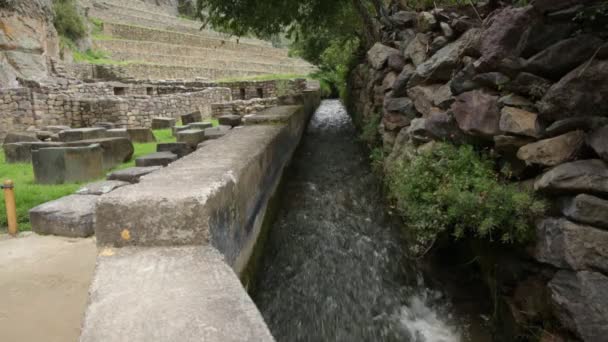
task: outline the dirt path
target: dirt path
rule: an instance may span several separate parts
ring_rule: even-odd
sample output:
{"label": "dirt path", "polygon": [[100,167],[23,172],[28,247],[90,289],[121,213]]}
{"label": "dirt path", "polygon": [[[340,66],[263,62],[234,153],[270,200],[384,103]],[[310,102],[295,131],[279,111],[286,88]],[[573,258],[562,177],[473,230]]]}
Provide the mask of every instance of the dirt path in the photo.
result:
{"label": "dirt path", "polygon": [[93,239],[74,239],[40,236],[33,234],[27,234],[14,240],[0,234],[0,340],[27,342],[31,341],[60,342],[77,341],[80,333],[80,325],[88,297],[88,290],[93,273],[96,257],[96,247]]}

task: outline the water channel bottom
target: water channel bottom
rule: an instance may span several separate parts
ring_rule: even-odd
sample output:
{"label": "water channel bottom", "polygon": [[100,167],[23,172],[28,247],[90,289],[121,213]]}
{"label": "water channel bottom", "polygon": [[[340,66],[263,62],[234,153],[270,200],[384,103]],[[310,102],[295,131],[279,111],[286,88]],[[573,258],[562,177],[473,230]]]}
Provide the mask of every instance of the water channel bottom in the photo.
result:
{"label": "water channel bottom", "polygon": [[461,326],[452,314],[448,301],[441,292],[425,288],[420,274],[404,256],[399,224],[385,214],[380,182],[370,169],[367,150],[359,143],[354,126],[343,105],[338,100],[328,100],[323,102],[313,117],[285,178],[276,220],[270,229],[253,296],[269,327],[277,341],[377,341],[456,342],[463,341]]}

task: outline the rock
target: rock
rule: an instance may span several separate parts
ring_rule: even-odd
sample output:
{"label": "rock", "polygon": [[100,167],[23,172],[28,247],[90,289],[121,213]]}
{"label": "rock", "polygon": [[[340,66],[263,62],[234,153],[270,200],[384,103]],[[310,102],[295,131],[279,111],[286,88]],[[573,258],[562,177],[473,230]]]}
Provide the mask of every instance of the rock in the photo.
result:
{"label": "rock", "polygon": [[408,133],[412,139],[418,143],[424,143],[432,140],[439,141],[450,141],[460,143],[464,141],[464,134],[458,128],[455,120],[444,112],[435,112],[425,119],[416,119],[412,121],[412,124],[408,130]]}
{"label": "rock", "polygon": [[209,122],[196,122],[188,125],[188,129],[193,129],[204,130],[208,128],[212,128],[213,126],[213,124]]}
{"label": "rock", "polygon": [[120,128],[116,129],[111,129],[107,130],[106,135],[109,138],[123,138],[130,139],[130,137],[128,133],[126,128]]}
{"label": "rock", "polygon": [[176,126],[172,127],[172,134],[175,138],[176,137],[178,132],[183,131],[189,129],[191,129],[189,125],[187,126]]}
{"label": "rock", "polygon": [[584,34],[578,36],[563,40],[551,46],[532,57],[525,63],[524,69],[531,73],[552,79],[558,80],[567,73],[578,66],[582,63],[588,61],[595,53],[603,40],[591,35]]}
{"label": "rock", "polygon": [[548,286],[551,292],[551,297],[555,308],[554,312],[561,323],[585,341],[604,341],[608,335],[608,277],[602,274],[594,272],[586,271],[576,273],[567,271],[559,271],[549,283]]}
{"label": "rock", "polygon": [[474,68],[472,64],[467,64],[464,68],[457,72],[450,82],[451,92],[455,95],[459,95],[463,93],[481,88],[481,85],[474,81],[473,80],[476,74]]}
{"label": "rock", "polygon": [[95,124],[94,123],[93,127],[98,128],[102,128],[107,130],[112,129],[114,129],[116,125],[114,123],[106,122],[99,122]]}
{"label": "rock", "polygon": [[170,152],[156,152],[136,159],[136,166],[139,167],[162,166],[166,166],[178,159],[177,155]]}
{"label": "rock", "polygon": [[537,114],[513,107],[504,107],[501,111],[501,117],[499,126],[501,131],[516,135],[522,135],[537,138],[540,136],[541,130],[538,120],[538,116]]}
{"label": "rock", "polygon": [[473,27],[476,26],[477,22],[469,17],[465,16],[460,16],[455,18],[450,22],[450,26],[458,33],[461,34],[469,30]]}
{"label": "rock", "polygon": [[236,127],[242,125],[242,117],[239,115],[225,115],[218,117],[219,124],[221,125],[225,125],[233,127]]}
{"label": "rock", "polygon": [[418,116],[413,103],[408,97],[394,98],[390,96],[387,96],[384,101],[384,108],[385,112],[383,116],[385,123],[385,127],[389,130],[393,130],[409,125],[411,120]]}
{"label": "rock", "polygon": [[409,81],[415,72],[415,68],[410,64],[406,64],[401,72],[394,81],[392,85],[392,96],[396,97],[400,97],[406,95],[407,89],[407,85]]}
{"label": "rock", "polygon": [[[438,51],[430,58],[426,61],[418,65],[416,69],[416,74],[413,78],[417,78],[419,82],[436,81],[449,81],[454,71],[459,67],[461,58],[467,44],[469,44],[467,37],[467,33],[458,40],[449,44]],[[410,80],[410,85],[412,81]]]}
{"label": "rock", "polygon": [[524,97],[514,94],[510,94],[500,98],[498,101],[499,106],[503,107],[507,106],[509,107],[513,107],[517,108],[531,112],[535,112],[535,108],[534,103]]}
{"label": "rock", "polygon": [[93,180],[103,176],[103,149],[98,144],[82,147],[61,147],[43,148],[36,151],[32,151],[32,158],[34,174],[36,183],[41,184],[58,184],[83,182]]}
{"label": "rock", "polygon": [[495,147],[497,151],[504,154],[515,155],[520,148],[535,141],[535,139],[529,137],[515,136],[499,135],[493,137],[494,141]]}
{"label": "rock", "polygon": [[440,27],[442,31],[444,36],[450,39],[454,37],[454,32],[453,30],[448,23],[444,22],[440,22]]}
{"label": "rock", "polygon": [[429,116],[433,107],[437,107],[445,110],[453,103],[454,99],[451,95],[449,84],[444,85],[436,84],[435,85],[423,86],[418,86],[408,89],[407,94],[410,99],[414,99],[414,103],[416,110],[422,114],[424,118]]}
{"label": "rock", "polygon": [[389,68],[390,69],[398,73],[401,72],[406,63],[404,57],[400,54],[391,54],[387,59],[387,64]]}
{"label": "rock", "polygon": [[202,121],[202,117],[201,113],[197,111],[198,112],[193,112],[189,114],[181,115],[182,125],[187,125],[191,123],[200,122]]}
{"label": "rock", "polygon": [[162,143],[157,145],[157,152],[170,152],[178,156],[178,158],[181,158],[193,152],[194,150],[188,144],[184,143]]}
{"label": "rock", "polygon": [[140,178],[144,176],[159,170],[163,167],[160,166],[154,166],[150,167],[134,167],[126,169],[113,172],[107,176],[107,180],[115,180],[127,182],[133,184],[139,182]]}
{"label": "rock", "polygon": [[490,88],[497,90],[500,90],[504,88],[504,86],[510,82],[510,78],[507,76],[499,72],[489,72],[487,73],[479,74],[473,77],[473,82],[482,86]]}
{"label": "rock", "polygon": [[500,113],[497,102],[498,97],[480,90],[475,90],[459,95],[451,108],[455,118],[461,130],[470,135],[489,138],[500,133],[499,125],[500,117]]}
{"label": "rock", "polygon": [[178,132],[177,133],[177,142],[181,143],[185,143],[192,148],[196,148],[197,145],[205,140],[205,132],[200,129],[188,129]]}
{"label": "rock", "polygon": [[415,37],[406,48],[403,54],[410,59],[415,66],[422,64],[426,60],[427,56],[428,47],[431,43],[429,35],[422,33],[417,33]]}
{"label": "rock", "polygon": [[123,163],[130,161],[134,153],[134,147],[131,141],[125,138],[104,138],[100,139],[94,139],[65,143],[65,146],[70,147],[81,147],[96,144],[100,145],[103,151],[103,166],[104,170],[109,170]]}
{"label": "rock", "polygon": [[524,58],[528,58],[544,50],[554,44],[569,37],[577,27],[571,22],[548,23],[544,21],[538,21],[528,27],[521,42],[522,50],[521,56]]}
{"label": "rock", "polygon": [[15,143],[7,144],[3,146],[5,157],[5,162],[10,164],[15,163],[32,163],[32,151],[42,148],[55,147],[59,147],[63,146],[63,143],[53,142],[22,142],[20,143]]}
{"label": "rock", "polygon": [[563,134],[572,131],[577,130],[581,130],[587,132],[591,131],[597,127],[600,127],[604,125],[608,125],[608,118],[604,117],[574,117],[557,121],[545,129],[545,137],[551,137]]}
{"label": "rock", "polygon": [[204,130],[205,140],[211,140],[218,139],[226,135],[229,131],[229,129],[226,129],[226,126],[217,126],[219,127],[208,128]]}
{"label": "rock", "polygon": [[517,154],[518,159],[525,161],[527,165],[536,164],[546,166],[554,166],[576,159],[584,146],[585,138],[584,132],[580,131],[574,131],[557,137],[546,139],[526,145],[520,148]]}
{"label": "rock", "polygon": [[169,129],[176,125],[176,120],[175,118],[163,117],[154,117],[156,118],[152,118],[151,128],[154,130],[165,129]]}
{"label": "rock", "polygon": [[396,25],[401,28],[407,28],[412,27],[416,24],[417,20],[417,13],[413,11],[399,11],[390,17],[392,22]]}
{"label": "rock", "polygon": [[40,129],[44,131],[49,131],[57,134],[58,133],[65,130],[70,130],[71,128],[70,126],[60,125],[48,125],[50,126],[45,126]]}
{"label": "rock", "polygon": [[543,175],[535,184],[535,190],[553,193],[591,193],[608,194],[608,164],[600,160],[582,160],[559,165]]}
{"label": "rock", "polygon": [[414,143],[418,145],[429,142],[433,139],[428,136],[428,132],[426,129],[426,125],[427,119],[421,118],[417,118],[412,120],[410,126],[407,128],[407,132],[410,138]]}
{"label": "rock", "polygon": [[507,57],[520,55],[522,47],[520,41],[526,30],[533,21],[534,17],[534,11],[530,6],[518,8],[514,7],[507,7],[502,9],[483,23],[487,27],[482,33],[480,47],[481,57],[477,65],[478,72],[486,72],[496,70],[499,62]]}
{"label": "rock", "polygon": [[[538,11],[543,14],[560,10],[580,4],[580,3],[584,1],[578,0],[532,0],[532,6]],[[587,2],[594,2],[592,0]]]}
{"label": "rock", "polygon": [[98,196],[106,194],[111,192],[121,187],[125,186],[130,185],[130,183],[121,181],[101,181],[89,184],[88,184],[80,188],[76,193],[78,195],[93,195]]}
{"label": "rock", "polygon": [[98,196],[86,195],[71,195],[41,205],[34,208],[29,211],[30,221],[32,226],[32,230],[36,233],[46,235],[48,234],[74,238],[85,238],[94,235],[94,222],[95,210]]}
{"label": "rock", "polygon": [[577,196],[569,198],[562,198],[559,202],[561,211],[564,216],[573,221],[591,225],[597,227],[608,229],[608,201],[597,197],[585,194],[581,194]]}
{"label": "rock", "polygon": [[524,72],[518,74],[516,78],[505,86],[505,89],[520,94],[526,95],[535,98],[542,98],[547,92],[551,84],[549,81],[539,76]]}
{"label": "rock", "polygon": [[587,143],[596,153],[599,157],[608,162],[608,125],[595,130],[592,134],[590,134],[587,139]]}
{"label": "rock", "polygon": [[41,140],[36,137],[36,133],[24,132],[9,132],[5,137],[3,145],[14,143],[25,142],[41,142],[39,141]]}
{"label": "rock", "polygon": [[107,130],[103,128],[82,128],[78,129],[63,130],[59,133],[59,137],[60,141],[65,142],[70,142],[77,141],[94,139],[105,138]]}
{"label": "rock", "polygon": [[128,128],[127,131],[131,141],[138,143],[149,143],[156,142],[156,138],[153,133],[151,129],[147,128]]}
{"label": "rock", "polygon": [[400,55],[399,50],[389,47],[380,43],[376,43],[367,53],[367,57],[368,61],[373,68],[377,70],[382,69],[385,65],[390,55]]}
{"label": "rock", "polygon": [[428,32],[434,30],[434,29],[437,25],[437,20],[433,14],[429,12],[420,12],[417,17],[417,30],[420,32]]}
{"label": "rock", "polygon": [[397,74],[396,73],[391,71],[387,74],[382,83],[382,88],[384,93],[391,91],[395,82],[397,78]]}
{"label": "rock", "polygon": [[608,60],[595,60],[590,63],[584,63],[579,67],[566,75],[557,83],[553,85],[539,103],[540,117],[545,120],[551,121],[578,116],[605,116],[608,111],[608,101],[604,100],[608,97]]}
{"label": "rock", "polygon": [[40,141],[45,141],[49,140],[53,137],[54,133],[49,131],[37,131],[36,134],[36,138]]}
{"label": "rock", "polygon": [[558,268],[577,271],[590,270],[598,270],[604,272],[608,271],[608,231],[601,230],[593,227],[574,223],[566,219],[549,218],[541,221],[537,227],[537,242],[535,252],[535,257],[539,262],[546,263]]}
{"label": "rock", "polygon": [[429,52],[432,54],[436,53],[438,51],[449,43],[449,41],[446,37],[442,36],[437,36],[439,37],[434,38],[430,46]]}

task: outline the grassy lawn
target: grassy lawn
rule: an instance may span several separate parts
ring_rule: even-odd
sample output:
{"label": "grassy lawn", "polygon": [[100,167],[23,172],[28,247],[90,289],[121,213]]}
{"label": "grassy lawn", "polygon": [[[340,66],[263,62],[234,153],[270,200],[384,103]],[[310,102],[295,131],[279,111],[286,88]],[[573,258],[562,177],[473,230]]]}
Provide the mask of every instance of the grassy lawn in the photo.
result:
{"label": "grassy lawn", "polygon": [[[46,202],[60,198],[73,193],[80,188],[83,184],[41,185],[35,184],[34,179],[33,169],[31,164],[7,164],[5,161],[4,153],[0,153],[0,183],[7,179],[12,179],[15,183],[15,192],[19,229],[23,231],[31,229],[28,213],[30,209]],[[155,152],[157,143],[149,143],[141,144],[137,143],[133,145],[135,150],[132,160],[117,167],[116,169],[122,169],[134,166],[136,158]],[[153,131],[159,143],[176,142],[170,129]],[[0,231],[5,231],[7,226],[6,213],[4,203],[4,193],[0,191]]]}

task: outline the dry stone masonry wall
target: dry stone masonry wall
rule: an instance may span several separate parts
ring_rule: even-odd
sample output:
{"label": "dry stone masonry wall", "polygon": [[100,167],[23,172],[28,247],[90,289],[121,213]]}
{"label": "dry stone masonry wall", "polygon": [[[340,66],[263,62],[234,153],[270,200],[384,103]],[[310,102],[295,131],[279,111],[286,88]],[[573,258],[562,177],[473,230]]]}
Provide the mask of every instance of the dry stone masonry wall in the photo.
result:
{"label": "dry stone masonry wall", "polygon": [[529,326],[546,318],[546,314],[557,318],[563,328],[550,332],[567,340],[603,341],[608,334],[608,223],[608,95],[608,34],[605,17],[593,19],[584,17],[585,11],[606,5],[599,2],[567,0],[547,1],[535,0],[531,5],[493,9],[486,5],[476,6],[482,21],[472,9],[440,9],[419,13],[395,9],[391,15],[396,27],[386,28],[382,40],[369,50],[366,61],[355,68],[351,76],[351,109],[359,123],[370,122],[378,114],[381,118],[380,128],[386,163],[399,159],[413,149],[438,141],[450,141],[457,144],[467,143],[494,150],[497,166],[510,165],[511,181],[531,185],[555,204],[557,209],[537,224],[538,237],[533,257],[537,263],[536,271],[525,273],[518,283],[501,292],[506,299],[525,292],[528,298],[550,298],[544,311],[524,300],[508,299],[510,314],[520,326]]}

